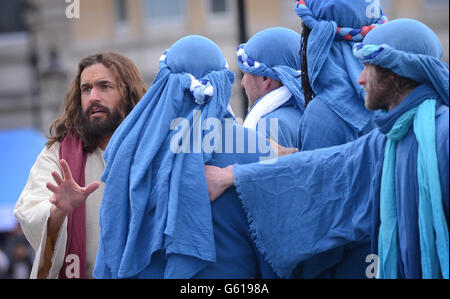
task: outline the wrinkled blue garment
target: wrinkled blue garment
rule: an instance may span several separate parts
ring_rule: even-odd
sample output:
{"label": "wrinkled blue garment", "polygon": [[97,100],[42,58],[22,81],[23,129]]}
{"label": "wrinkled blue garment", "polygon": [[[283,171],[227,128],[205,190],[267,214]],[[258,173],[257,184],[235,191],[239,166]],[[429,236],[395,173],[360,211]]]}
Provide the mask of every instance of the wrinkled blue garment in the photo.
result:
{"label": "wrinkled blue garment", "polygon": [[[396,109],[378,118],[379,128],[353,142],[334,147],[304,152],[281,158],[273,165],[234,165],[235,184],[244,206],[247,211],[252,231],[256,237],[256,242],[279,276],[288,277],[293,274],[299,263],[319,253],[338,247],[370,239],[372,243],[372,253],[377,254],[379,221],[379,198],[386,134],[401,115],[432,95],[437,96],[429,86],[423,85],[412,92]],[[418,190],[417,183],[417,143],[412,129],[406,136],[398,144],[396,155],[403,158],[396,161],[396,180],[399,241],[399,257],[401,278],[422,278],[420,267],[420,250],[417,219]],[[436,109],[436,142],[440,180],[442,188],[442,201],[447,224],[449,216],[449,156],[448,107],[440,99]]]}
{"label": "wrinkled blue garment", "polygon": [[299,54],[301,43],[301,36],[296,32],[286,28],[277,27],[264,30],[256,34],[245,44],[240,45],[237,54],[237,61],[238,65],[242,71],[259,76],[268,77],[280,81],[291,93],[295,100],[296,108],[303,114],[305,104],[300,75],[301,66],[301,62]]}
{"label": "wrinkled blue garment", "polygon": [[316,98],[310,102],[306,108],[302,118],[298,137],[300,144],[298,148],[303,151],[314,150],[320,148],[335,146],[354,140],[368,133],[373,130],[375,125],[373,121],[372,121],[365,127],[360,130],[356,130],[337,114],[320,98]]}
{"label": "wrinkled blue garment", "polygon": [[[397,211],[399,238],[399,262],[400,276],[406,278],[422,278],[421,253],[419,232],[418,228],[419,208],[419,186],[417,180],[418,175],[417,164],[418,142],[412,127],[408,133],[397,146],[396,155],[402,158],[396,160],[395,172],[396,172],[395,190],[397,194]],[[448,106],[440,99],[436,107],[436,143],[438,159],[438,163],[443,207],[445,212],[447,225],[448,227],[448,174]],[[437,93],[427,84],[423,84],[417,88],[393,110],[386,114],[379,114],[375,120],[383,134],[387,134],[392,128],[397,120],[406,112],[416,107],[424,101],[430,98],[438,98]]]}
{"label": "wrinkled blue garment", "polygon": [[[258,251],[250,235],[247,219],[235,189],[230,188],[212,204],[211,210],[216,252],[216,262],[210,262],[200,271],[190,278],[196,279],[222,279],[277,278],[270,266]],[[270,152],[261,151],[256,147],[255,151],[250,150],[251,144],[264,136],[259,137],[255,131],[246,129],[235,123],[231,118],[221,122],[222,134],[215,142],[222,143],[222,150],[213,153],[208,165],[223,167],[234,163],[243,164],[259,162],[261,157],[268,157]],[[167,261],[160,251],[152,255],[151,263],[133,278],[153,278],[160,279],[164,277]],[[243,150],[241,154],[236,154],[238,141],[242,137]],[[177,255],[172,258],[176,263],[183,264],[181,260],[182,256]],[[197,170],[191,174],[196,175]]]}
{"label": "wrinkled blue garment", "polygon": [[[237,279],[260,278],[269,279],[277,277],[269,264],[257,249],[250,234],[248,222],[235,188],[230,188],[212,204],[212,214],[214,233],[216,244],[216,263],[211,263],[196,275],[192,278],[201,279]],[[247,164],[261,161],[261,157],[270,158],[268,144],[263,148],[256,147],[256,153],[252,153],[250,144],[254,142],[258,143],[258,139],[265,140],[263,136],[257,135],[255,131],[247,129],[239,125],[235,124],[232,131],[224,129],[223,136],[226,143],[232,134],[234,142],[233,147],[237,146],[237,136],[244,136],[244,152],[240,154],[232,153],[226,150],[226,144],[223,145],[222,153],[214,153],[208,164],[220,167],[225,167],[231,164]]]}
{"label": "wrinkled blue garment", "polygon": [[[406,105],[410,105],[409,109],[416,109],[417,105],[426,98],[433,99],[439,98],[448,108],[449,98],[448,65],[440,60],[443,54],[442,46],[436,34],[424,24],[418,21],[409,19],[398,19],[374,29],[368,33],[362,44],[355,45],[354,53],[362,62],[380,66],[391,70],[397,74],[424,84],[412,92],[395,110],[388,114],[393,115],[395,111],[404,115],[406,109],[401,108]],[[433,127],[425,128],[426,123],[421,125],[417,121],[425,108],[421,104],[419,108],[418,116],[414,119],[414,137],[409,141],[402,156],[402,160],[408,155],[411,160],[408,165],[419,165],[419,169],[415,167],[408,172],[419,178],[420,183],[414,187],[417,202],[415,207],[408,210],[414,215],[414,224],[420,228],[419,233],[415,230],[411,230],[408,222],[398,219],[399,231],[401,226],[413,242],[409,242],[410,246],[406,247],[404,239],[400,238],[400,249],[402,257],[400,268],[401,275],[405,277],[418,278],[435,278],[441,276],[448,278],[448,215],[447,222],[437,215],[441,210],[436,203],[440,201],[440,197],[446,198],[445,191],[441,197],[439,190],[439,184],[433,180],[424,183],[424,174],[431,175],[434,155],[430,154],[423,154],[425,138],[434,144],[433,136],[427,136],[434,133]],[[390,234],[395,234],[395,214],[387,218],[388,211],[396,210],[394,206],[387,209],[380,208],[381,216],[386,218],[380,234],[380,277],[397,277],[397,261],[395,238],[388,242],[389,230],[394,229]],[[394,126],[393,122],[400,118],[390,116],[377,121],[378,124],[383,124],[383,131],[385,135]],[[446,129],[444,123],[444,129],[436,129],[438,148],[438,160],[442,161],[445,147],[439,151],[439,133]],[[443,119],[438,115],[443,108],[436,107],[437,119]],[[403,186],[392,185],[393,193]],[[422,142],[419,153],[416,139]],[[429,198],[432,203],[432,210],[427,204]],[[387,204],[390,202],[382,199],[381,204]],[[433,118],[432,110],[427,117]],[[388,146],[396,146],[391,141]],[[409,137],[405,136],[403,145]],[[426,163],[420,162],[424,159],[428,159]],[[403,207],[412,207],[404,203]],[[435,151],[430,147],[430,153]],[[437,261],[439,256],[440,267]],[[423,163],[428,167],[422,167]],[[436,234],[436,242],[433,240]],[[419,102],[413,100],[418,98]],[[417,263],[421,259],[421,264]]]}
{"label": "wrinkled blue garment", "polygon": [[448,278],[449,245],[447,224],[444,215],[441,201],[442,197],[436,151],[436,139],[435,120],[436,100],[429,99],[424,101],[419,105],[406,112],[398,119],[387,135],[388,138],[385,149],[380,198],[380,224],[378,249],[379,261],[379,278],[398,278],[398,226],[395,183],[395,170],[397,141],[403,138],[412,126],[418,143],[417,162],[417,178],[419,190],[418,221],[421,256],[422,274],[423,278]]}
{"label": "wrinkled blue garment", "polygon": [[[277,159],[276,163],[270,166],[255,164],[234,166],[235,185],[248,215],[252,233],[256,236],[256,243],[280,277],[285,278],[293,276],[298,264],[320,253],[355,242],[370,241],[371,215],[371,196],[378,194],[377,183],[373,181],[382,165],[382,148],[385,137],[374,131],[351,143],[336,147],[302,152]],[[355,186],[357,182],[361,186]]]}
{"label": "wrinkled blue garment", "polygon": [[[307,55],[309,80],[315,95],[315,99],[319,99],[328,106],[340,118],[333,121],[313,124],[303,122],[310,129],[332,130],[338,134],[347,126],[354,132],[342,140],[340,144],[353,140],[351,135],[361,135],[360,132],[369,126],[374,127],[372,122],[373,112],[367,110],[364,105],[364,90],[358,83],[358,79],[363,69],[363,64],[353,56],[352,49],[355,42],[351,41],[335,41],[337,26],[353,28],[359,28],[376,23],[383,13],[367,16],[367,8],[373,4],[363,0],[348,1],[344,0],[306,0],[309,9],[296,9],[297,13],[304,23],[312,30],[308,39]],[[302,137],[302,144],[311,150],[312,146],[308,145],[309,140]],[[311,112],[306,109],[305,113],[320,113],[314,111],[314,107],[310,107]],[[305,133],[305,137],[313,134]],[[339,126],[332,126],[339,123]]]}
{"label": "wrinkled blue garment", "polygon": [[268,138],[273,140],[282,146],[290,148],[299,148],[299,132],[302,115],[295,102],[294,98],[291,98],[290,100],[270,113],[266,114],[260,121],[265,122],[265,131],[260,127],[262,123],[258,123],[256,130],[261,130],[260,134],[264,134]]}
{"label": "wrinkled blue garment", "polygon": [[[220,50],[212,41],[200,36],[188,36],[175,43],[161,60],[160,71],[150,89],[112,136],[104,155],[106,166],[102,179],[106,184],[100,211],[101,234],[94,276],[98,278],[133,278],[150,265],[154,254],[161,254],[167,261],[163,273],[165,278],[189,278],[205,267],[207,263],[216,261],[216,253],[211,215],[211,208],[203,165],[211,159],[211,153],[202,152],[200,127],[194,124],[196,110],[201,115],[201,119],[213,118],[222,119],[226,116],[234,75],[225,68],[226,61]],[[214,92],[207,103],[200,105],[196,102],[205,99],[207,93],[199,97],[197,86],[201,89],[202,84],[213,88]],[[190,138],[179,142],[182,133]]]}
{"label": "wrinkled blue garment", "polygon": [[[353,56],[352,49],[355,42],[349,41],[335,40],[336,33],[338,26],[349,28],[361,28],[378,22],[382,15],[380,7],[380,14],[368,17],[367,13],[368,7],[373,4],[363,0],[354,1],[334,0],[306,0],[308,9],[296,9],[297,13],[304,23],[312,30],[308,39],[307,55],[309,80],[315,96],[305,109],[299,131],[299,151],[305,151],[334,146],[352,141],[368,133],[376,127],[373,121],[373,113],[365,108],[364,101],[365,92],[358,83],[358,79],[364,67],[362,63]],[[361,252],[368,252],[370,246],[365,242],[356,247],[348,248],[337,248],[332,252],[324,253],[306,262],[299,277],[340,278],[360,278],[364,277],[364,263],[355,261],[360,259]],[[315,269],[310,271],[305,269]]]}
{"label": "wrinkled blue garment", "polygon": [[[427,83],[432,86],[442,100],[448,105],[449,103],[449,73],[448,64],[440,60],[443,55],[443,49],[439,39],[433,31],[421,22],[410,19],[399,19],[387,23],[375,29],[368,33],[362,44],[355,45],[354,53],[362,62],[380,66],[391,70],[401,76],[409,78],[420,83]],[[401,38],[399,37],[399,32],[401,32]],[[416,38],[408,38],[412,36]]]}

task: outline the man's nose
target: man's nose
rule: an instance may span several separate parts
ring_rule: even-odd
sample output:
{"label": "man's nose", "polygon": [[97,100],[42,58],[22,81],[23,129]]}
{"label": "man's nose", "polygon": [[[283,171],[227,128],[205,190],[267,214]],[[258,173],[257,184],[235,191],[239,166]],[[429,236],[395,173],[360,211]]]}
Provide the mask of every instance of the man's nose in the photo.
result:
{"label": "man's nose", "polygon": [[90,92],[89,99],[90,102],[93,103],[98,102],[100,101],[100,97],[98,89],[95,87],[93,87]]}
{"label": "man's nose", "polygon": [[365,86],[367,82],[367,67],[364,67],[364,68],[358,80],[358,84],[362,86]]}

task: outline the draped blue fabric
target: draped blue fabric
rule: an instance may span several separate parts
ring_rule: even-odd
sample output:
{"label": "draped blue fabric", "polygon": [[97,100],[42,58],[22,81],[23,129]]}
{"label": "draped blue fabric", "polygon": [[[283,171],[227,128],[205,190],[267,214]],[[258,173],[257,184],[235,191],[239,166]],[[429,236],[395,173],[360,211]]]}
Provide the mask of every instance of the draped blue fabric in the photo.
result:
{"label": "draped blue fabric", "polygon": [[[417,88],[393,110],[388,113],[376,115],[379,128],[353,142],[338,146],[299,153],[281,158],[273,165],[234,165],[235,184],[247,213],[258,246],[281,277],[290,277],[294,274],[298,265],[311,257],[331,249],[360,242],[366,240],[371,240],[373,254],[377,254],[380,220],[379,216],[381,179],[386,141],[386,135],[398,119],[405,113],[430,98],[437,98],[435,119],[436,125],[436,147],[440,182],[442,189],[441,201],[447,225],[449,216],[449,161],[448,108],[429,84],[423,84]],[[417,174],[417,157],[418,147],[414,132],[411,128],[398,144],[395,155],[402,158],[395,161],[395,174],[396,201],[398,224],[398,237],[400,278],[422,278],[418,217],[419,192]]]}
{"label": "draped blue fabric", "polygon": [[[95,277],[127,278],[136,276],[150,264],[155,253],[162,255],[168,261],[164,266],[164,278],[190,278],[204,268],[208,262],[216,261],[216,253],[210,205],[203,165],[211,159],[212,152],[203,151],[201,147],[202,135],[195,128],[195,110],[199,111],[201,119],[213,118],[222,119],[227,115],[227,107],[235,75],[226,68],[227,63],[219,48],[209,39],[199,36],[188,36],[176,42],[161,59],[160,71],[150,89],[112,136],[104,155],[106,166],[102,179],[106,184],[100,212],[101,233],[96,266],[94,272]],[[184,127],[180,119],[186,120],[189,125]]]}
{"label": "draped blue fabric", "polygon": [[[421,273],[423,278],[431,278],[448,277],[448,231],[447,224],[442,213],[441,193],[436,154],[434,149],[436,130],[433,122],[435,110],[434,100],[429,100],[420,104],[414,103],[410,110],[401,115],[395,124],[389,123],[392,128],[389,132],[385,132],[389,138],[385,151],[386,160],[383,171],[383,183],[381,192],[380,213],[381,222],[378,249],[380,253],[380,278],[397,278],[399,273],[397,263],[398,257],[397,230],[398,220],[395,213],[396,195],[394,166],[397,159],[395,155],[398,140],[402,139],[414,122],[414,131],[418,145],[418,149],[410,162],[419,166],[415,172],[418,178],[418,209],[413,211],[418,219],[419,233],[406,234],[420,240],[421,265],[415,265],[413,271],[406,270],[402,274],[408,276],[412,273]],[[421,83],[425,83],[433,93],[429,95],[430,99],[439,99],[448,106],[449,98],[448,65],[440,60],[444,54],[440,41],[433,31],[421,22],[410,19],[398,19],[377,28],[368,33],[363,43],[355,45],[353,54],[365,63],[371,64],[386,68],[403,77],[409,78]],[[400,234],[411,230],[408,226],[404,225]],[[415,94],[425,89],[424,85],[414,91]],[[404,105],[409,101],[403,101],[400,106]],[[404,251],[401,256],[408,257]],[[416,246],[412,251],[420,249]]]}
{"label": "draped blue fabric", "polygon": [[421,256],[421,262],[423,278],[448,278],[448,262],[449,258],[448,237],[448,228],[443,211],[442,196],[436,150],[436,135],[435,120],[436,100],[425,100],[419,105],[404,113],[395,123],[387,135],[388,139],[385,150],[380,196],[380,220],[381,220],[378,249],[379,257],[379,278],[398,278],[399,273],[398,264],[398,222],[396,202],[395,173],[397,142],[405,136],[412,126],[418,142],[417,162],[417,176],[419,196],[418,213],[418,221]]}
{"label": "draped blue fabric", "polygon": [[[278,278],[267,261],[257,249],[249,232],[249,226],[239,198],[234,187],[230,189],[212,203],[211,213],[216,251],[216,262],[210,262],[202,269],[190,278],[197,279],[241,279],[258,278],[271,279]],[[221,151],[214,152],[208,164],[220,167],[224,167],[233,163],[243,164],[259,162],[261,157],[267,156],[268,153],[262,154],[256,147],[255,151],[249,150],[254,142],[258,143],[259,137],[255,131],[244,128],[236,123],[231,118],[220,121],[223,139]],[[133,278],[158,279],[165,278],[165,273],[167,266],[167,260],[161,252],[155,252],[151,259],[151,263]],[[183,257],[179,255],[171,255],[172,264],[184,265]],[[236,154],[240,137],[242,142],[242,150],[240,154]],[[193,169],[188,178],[197,175],[199,169]],[[185,184],[190,184],[188,179]],[[201,217],[208,217],[207,214]],[[205,135],[209,134],[208,130]]]}
{"label": "draped blue fabric", "polygon": [[[307,106],[302,123],[301,140],[301,150],[308,150],[341,144],[350,141],[367,133],[374,128],[373,120],[373,113],[367,110],[364,105],[364,97],[365,93],[362,87],[358,85],[358,79],[363,69],[363,64],[353,56],[352,49],[355,41],[335,40],[336,33],[338,27],[360,28],[377,23],[383,15],[381,9],[378,14],[368,15],[367,10],[371,4],[364,0],[349,1],[341,0],[307,0],[305,5],[296,8],[296,12],[305,24],[312,30],[308,39],[307,55],[309,80],[316,98]],[[343,135],[341,140],[325,140],[321,137],[322,131],[330,131],[339,135]],[[325,122],[314,122],[315,116],[322,114],[327,117]],[[326,105],[319,103],[313,103],[317,99]]]}
{"label": "draped blue fabric", "polygon": [[[306,151],[343,144],[354,140],[368,133],[376,127],[373,121],[373,113],[365,108],[364,101],[365,92],[357,82],[364,66],[352,53],[352,49],[356,42],[336,38],[338,28],[355,29],[347,32],[356,31],[366,26],[380,23],[386,19],[380,7],[374,7],[371,15],[367,13],[373,4],[363,0],[352,1],[338,0],[305,0],[306,5],[296,6],[296,12],[304,24],[311,29],[307,44],[308,77],[315,96],[306,108],[302,118],[299,134],[299,150]],[[364,270],[365,264],[361,262],[360,256],[366,254],[371,246],[366,242],[355,247],[349,248],[337,248],[332,252],[322,254],[306,262],[299,271],[299,276],[309,278],[313,277],[330,278],[364,277]]]}
{"label": "draped blue fabric", "polygon": [[[384,137],[375,131],[353,142],[336,147],[307,151],[280,158],[272,165],[234,165],[235,184],[248,216],[252,233],[256,238],[256,244],[269,261],[278,275],[284,278],[296,277],[298,264],[318,254],[355,242],[370,240],[371,214],[371,204],[370,197],[376,194],[377,183],[373,181],[380,169],[383,155],[380,149],[384,143]],[[317,266],[323,266],[317,260]],[[326,261],[331,258],[326,254]],[[356,182],[361,186],[355,187]]]}

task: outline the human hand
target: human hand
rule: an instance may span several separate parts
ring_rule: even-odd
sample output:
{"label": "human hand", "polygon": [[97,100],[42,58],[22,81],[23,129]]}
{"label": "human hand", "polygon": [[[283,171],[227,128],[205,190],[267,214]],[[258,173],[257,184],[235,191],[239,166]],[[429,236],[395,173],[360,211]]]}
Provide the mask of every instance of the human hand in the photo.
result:
{"label": "human hand", "polygon": [[211,202],[214,202],[219,196],[223,194],[224,191],[233,185],[234,181],[233,170],[233,166],[229,166],[225,168],[221,168],[213,166],[205,166],[205,170],[208,187],[209,194]]}
{"label": "human hand", "polygon": [[275,150],[276,152],[278,157],[286,156],[298,152],[298,149],[296,148],[287,148],[280,145],[274,141],[270,139],[268,139],[271,145]]}
{"label": "human hand", "polygon": [[55,171],[52,172],[52,176],[56,182],[57,186],[47,181],[46,188],[53,192],[53,196],[51,197],[50,202],[57,208],[66,214],[70,214],[73,210],[86,201],[87,197],[96,190],[97,190],[100,185],[98,182],[92,182],[89,186],[85,187],[81,187],[73,180],[71,172],[69,166],[65,160],[61,160],[60,162],[63,178]]}

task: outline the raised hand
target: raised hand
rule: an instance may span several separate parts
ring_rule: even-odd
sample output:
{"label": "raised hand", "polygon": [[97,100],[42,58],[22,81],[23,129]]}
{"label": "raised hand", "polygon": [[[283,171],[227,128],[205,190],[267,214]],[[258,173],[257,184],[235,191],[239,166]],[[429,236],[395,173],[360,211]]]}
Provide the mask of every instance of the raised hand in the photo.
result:
{"label": "raised hand", "polygon": [[60,162],[63,178],[55,171],[52,172],[52,176],[57,184],[56,186],[47,181],[46,188],[53,192],[53,196],[51,197],[50,202],[60,210],[67,214],[71,213],[73,210],[86,201],[87,197],[96,190],[101,185],[97,182],[92,182],[89,186],[85,187],[81,187],[73,180],[71,172],[69,166],[65,160],[61,160]]}

